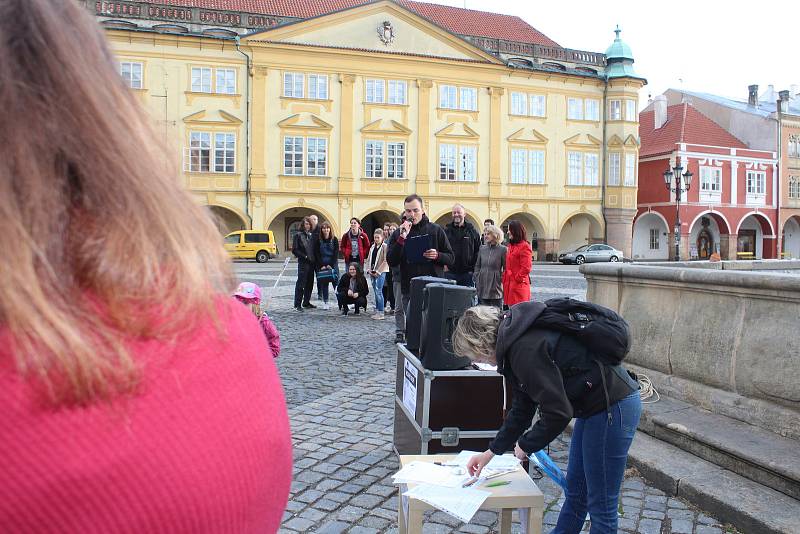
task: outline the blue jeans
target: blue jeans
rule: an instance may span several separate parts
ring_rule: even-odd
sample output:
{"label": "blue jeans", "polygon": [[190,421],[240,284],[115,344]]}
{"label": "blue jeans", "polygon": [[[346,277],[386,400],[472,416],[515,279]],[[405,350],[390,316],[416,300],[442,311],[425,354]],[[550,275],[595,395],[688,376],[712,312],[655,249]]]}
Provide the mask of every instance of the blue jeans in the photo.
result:
{"label": "blue jeans", "polygon": [[633,440],[641,413],[641,402],[639,392],[635,391],[625,398],[613,404],[610,408],[611,419],[606,411],[587,418],[576,419],[571,441],[566,479],[565,501],[560,512],[556,527],[550,534],[577,534],[582,530],[587,511],[591,521],[590,534],[617,534],[619,495],[626,465],[627,454]]}
{"label": "blue jeans", "polygon": [[375,298],[376,311],[380,313],[384,312],[384,300],[382,292],[386,277],[386,273],[382,273],[377,277],[371,277],[372,283],[372,287]]}

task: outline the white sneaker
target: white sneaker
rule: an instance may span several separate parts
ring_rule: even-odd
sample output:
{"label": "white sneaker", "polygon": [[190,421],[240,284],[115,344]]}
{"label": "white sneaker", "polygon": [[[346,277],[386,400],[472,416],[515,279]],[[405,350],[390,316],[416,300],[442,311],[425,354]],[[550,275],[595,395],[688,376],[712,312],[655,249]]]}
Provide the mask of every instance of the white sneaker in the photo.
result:
{"label": "white sneaker", "polygon": [[383,312],[378,312],[371,316],[371,318],[377,320],[381,320],[385,319],[385,316]]}
{"label": "white sneaker", "polygon": [[328,302],[324,302],[322,305],[323,310],[330,310],[330,306]]}

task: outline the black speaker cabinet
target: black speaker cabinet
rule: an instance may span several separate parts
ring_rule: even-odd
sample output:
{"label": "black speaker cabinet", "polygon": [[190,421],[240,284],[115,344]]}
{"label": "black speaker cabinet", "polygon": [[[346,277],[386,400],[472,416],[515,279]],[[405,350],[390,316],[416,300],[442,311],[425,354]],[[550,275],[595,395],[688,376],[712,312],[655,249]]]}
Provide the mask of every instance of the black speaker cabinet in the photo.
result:
{"label": "black speaker cabinet", "polygon": [[424,287],[423,298],[421,332],[419,353],[421,362],[428,370],[448,370],[461,369],[470,365],[471,361],[466,356],[458,356],[453,352],[452,335],[459,317],[472,305],[476,292],[475,288],[454,285],[435,283],[429,283]]}
{"label": "black speaker cabinet", "polygon": [[409,351],[419,351],[421,330],[423,298],[423,291],[425,286],[430,283],[438,283],[455,285],[455,281],[431,276],[421,276],[410,279],[409,310],[405,317],[406,329],[406,346]]}

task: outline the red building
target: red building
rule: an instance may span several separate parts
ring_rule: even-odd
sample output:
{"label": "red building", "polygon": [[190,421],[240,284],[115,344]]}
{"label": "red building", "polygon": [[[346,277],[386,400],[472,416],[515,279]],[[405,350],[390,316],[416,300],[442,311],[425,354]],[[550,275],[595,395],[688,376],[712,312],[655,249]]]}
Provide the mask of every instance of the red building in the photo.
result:
{"label": "red building", "polygon": [[715,251],[725,260],[752,256],[758,258],[776,258],[777,201],[776,197],[777,155],[772,152],[748,149],[747,145],[687,103],[667,106],[666,97],[660,96],[640,114],[640,146],[638,207],[633,233],[633,259],[674,259],[674,228],[677,212],[676,195],[667,189],[663,173],[678,165],[694,174],[689,191],[682,194],[680,205],[680,259],[707,259]]}

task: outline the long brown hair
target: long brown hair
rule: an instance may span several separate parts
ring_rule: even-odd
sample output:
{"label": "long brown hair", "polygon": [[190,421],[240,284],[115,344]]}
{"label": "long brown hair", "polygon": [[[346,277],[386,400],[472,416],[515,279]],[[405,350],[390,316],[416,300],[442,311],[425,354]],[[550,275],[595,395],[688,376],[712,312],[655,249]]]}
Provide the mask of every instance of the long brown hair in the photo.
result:
{"label": "long brown hair", "polygon": [[160,152],[143,109],[124,85],[103,34],[89,13],[72,0],[8,0],[0,2],[0,228],[1,272],[0,281],[0,332],[6,331],[14,348],[1,357],[14,357],[20,373],[40,380],[55,402],[85,402],[134,390],[141,372],[125,345],[131,339],[171,339],[195,325],[198,317],[215,318],[215,295],[231,291],[230,267],[211,219],[179,183],[173,156]]}

